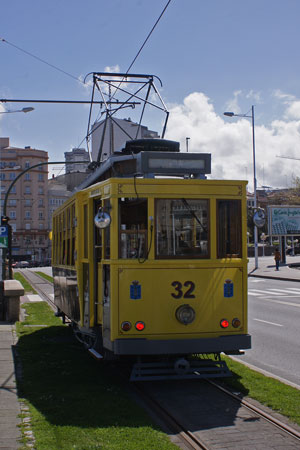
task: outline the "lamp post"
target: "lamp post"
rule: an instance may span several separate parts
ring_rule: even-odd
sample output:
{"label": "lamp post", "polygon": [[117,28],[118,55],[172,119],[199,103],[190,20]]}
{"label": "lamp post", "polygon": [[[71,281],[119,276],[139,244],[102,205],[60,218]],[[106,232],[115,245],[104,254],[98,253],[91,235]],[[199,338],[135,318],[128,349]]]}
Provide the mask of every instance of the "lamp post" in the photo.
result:
{"label": "lamp post", "polygon": [[[1,241],[5,240],[7,244],[0,243],[0,280],[7,278],[7,268],[6,264],[7,248],[11,249],[12,229],[8,222],[8,218],[2,214],[0,223],[1,231],[0,230]],[[0,114],[5,114],[21,112],[26,113],[33,111],[35,109],[32,107],[25,107],[18,110],[8,110],[0,111]],[[8,265],[9,275],[11,279],[12,277],[11,260],[11,256],[10,256],[10,260]],[[10,250],[9,255],[12,255]]]}
{"label": "lamp post", "polygon": [[0,111],[0,114],[12,113],[21,112],[25,113],[33,111],[36,108],[30,107],[25,107],[20,110],[12,110]]}
{"label": "lamp post", "polygon": [[[2,268],[3,266],[2,275],[3,279],[7,279],[6,268],[6,257],[8,252],[8,275],[11,280],[12,278],[12,252],[11,231],[11,227],[8,223],[10,218],[7,215],[7,207],[8,197],[12,189],[15,184],[24,174],[33,169],[44,165],[67,164],[82,164],[82,161],[56,161],[54,162],[41,162],[23,170],[10,184],[7,191],[5,195],[0,225],[8,229],[8,247],[2,250],[6,250],[2,254]],[[0,256],[0,265],[1,263],[1,254]]]}
{"label": "lamp post", "polygon": [[[224,115],[230,117],[237,116],[235,117],[240,117],[251,118],[252,124],[252,136],[253,158],[253,173],[254,195],[254,211],[258,210],[257,209],[257,190],[256,171],[255,148],[255,137],[254,114],[254,105],[252,105],[251,110],[251,115],[243,114],[236,114],[233,112],[224,112]],[[254,225],[254,235],[255,265],[255,269],[259,268],[258,267],[258,230],[256,225]]]}

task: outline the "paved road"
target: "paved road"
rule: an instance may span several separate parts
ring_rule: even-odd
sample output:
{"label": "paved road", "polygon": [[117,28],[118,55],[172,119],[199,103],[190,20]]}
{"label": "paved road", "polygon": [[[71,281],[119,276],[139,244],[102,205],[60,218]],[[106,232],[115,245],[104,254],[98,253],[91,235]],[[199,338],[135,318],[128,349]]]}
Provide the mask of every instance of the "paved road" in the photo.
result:
{"label": "paved road", "polygon": [[290,281],[254,278],[249,278],[248,290],[249,320],[249,332],[252,336],[252,349],[246,351],[244,356],[238,358],[242,361],[251,364],[276,376],[295,384],[300,388],[300,352],[299,348],[300,336],[300,284]]}

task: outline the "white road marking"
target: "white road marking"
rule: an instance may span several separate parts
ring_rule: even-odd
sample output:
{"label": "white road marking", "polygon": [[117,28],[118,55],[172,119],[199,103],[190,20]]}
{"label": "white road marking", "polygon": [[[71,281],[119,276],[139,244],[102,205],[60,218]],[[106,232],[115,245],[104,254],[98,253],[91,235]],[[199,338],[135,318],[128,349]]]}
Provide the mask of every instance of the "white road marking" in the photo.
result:
{"label": "white road marking", "polygon": [[[296,294],[298,291],[294,292],[296,291],[291,291],[290,293],[290,290],[288,289],[276,289],[270,288],[267,290],[277,292],[283,292],[285,294],[289,293]],[[299,294],[300,294],[300,290],[299,289]]]}
{"label": "white road marking", "polygon": [[282,296],[282,294],[281,293],[271,292],[269,290],[265,290],[251,289],[251,292],[259,293],[265,295],[273,295]]}
{"label": "white road marking", "polygon": [[300,293],[300,289],[298,288],[289,288],[286,290],[298,292]]}
{"label": "white road marking", "polygon": [[283,325],[267,321],[259,319],[255,319],[255,317],[253,320],[261,322],[272,325],[282,327]]}
{"label": "white road marking", "polygon": [[262,300],[271,302],[285,305],[299,307],[300,309],[300,303],[296,304],[298,303],[294,303],[283,301],[275,300],[264,298],[262,298]]}

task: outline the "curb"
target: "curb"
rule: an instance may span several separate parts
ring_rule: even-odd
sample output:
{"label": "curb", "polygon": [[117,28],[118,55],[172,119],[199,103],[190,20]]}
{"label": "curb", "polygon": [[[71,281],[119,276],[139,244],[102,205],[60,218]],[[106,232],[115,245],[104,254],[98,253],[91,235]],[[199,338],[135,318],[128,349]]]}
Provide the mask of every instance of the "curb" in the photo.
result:
{"label": "curb", "polygon": [[258,275],[250,273],[249,272],[248,277],[264,278],[277,280],[286,281],[300,282],[300,279],[289,278],[287,277],[282,277],[266,275]]}

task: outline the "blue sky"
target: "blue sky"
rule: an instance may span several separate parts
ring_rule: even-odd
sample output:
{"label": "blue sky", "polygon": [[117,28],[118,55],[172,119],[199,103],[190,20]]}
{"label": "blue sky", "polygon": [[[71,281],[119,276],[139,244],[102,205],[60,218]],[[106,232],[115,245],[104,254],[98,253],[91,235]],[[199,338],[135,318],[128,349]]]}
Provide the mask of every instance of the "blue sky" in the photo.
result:
{"label": "blue sky", "polygon": [[[170,111],[168,138],[178,140],[185,151],[185,137],[190,136],[190,151],[203,151],[212,153],[212,178],[235,178],[248,179],[251,190],[253,176],[252,159],[251,120],[224,117],[223,112],[229,110],[242,114],[248,112],[255,104],[256,157],[258,186],[289,187],[299,173],[300,161],[281,159],[275,155],[300,157],[300,87],[299,28],[300,4],[299,0],[254,0],[248,3],[237,0],[172,0],[165,13],[130,72],[154,74],[160,77],[163,83],[161,94]],[[0,98],[25,99],[50,99],[91,100],[91,89],[71,77],[83,77],[88,73],[114,67],[125,73],[168,0],[85,0],[53,0],[49,2],[33,0],[12,0],[1,4],[0,37],[8,42],[0,41]],[[51,161],[64,160],[64,152],[79,145],[86,135],[89,109],[86,105],[4,104],[4,108],[12,110],[34,105],[36,111],[26,114],[0,114],[0,136],[9,137],[12,146],[29,146],[48,151]],[[73,76],[68,76],[18,50],[7,42],[11,43],[58,67]],[[144,124],[160,131],[162,117],[152,115],[149,123]]]}

